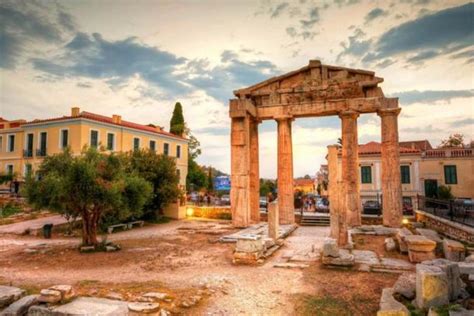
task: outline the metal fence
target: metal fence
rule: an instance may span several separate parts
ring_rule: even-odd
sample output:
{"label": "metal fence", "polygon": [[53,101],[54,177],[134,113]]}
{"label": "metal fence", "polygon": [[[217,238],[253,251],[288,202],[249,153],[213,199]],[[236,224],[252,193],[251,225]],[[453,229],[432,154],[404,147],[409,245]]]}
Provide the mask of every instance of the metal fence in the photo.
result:
{"label": "metal fence", "polygon": [[460,199],[452,200],[441,200],[432,198],[428,198],[424,196],[418,195],[418,209],[442,218],[474,227],[474,209],[472,200],[464,200]]}

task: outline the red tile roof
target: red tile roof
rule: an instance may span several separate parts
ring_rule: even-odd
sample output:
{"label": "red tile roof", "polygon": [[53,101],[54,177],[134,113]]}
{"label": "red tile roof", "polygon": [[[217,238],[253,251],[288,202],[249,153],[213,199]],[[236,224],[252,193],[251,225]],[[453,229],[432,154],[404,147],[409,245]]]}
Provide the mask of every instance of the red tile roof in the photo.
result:
{"label": "red tile roof", "polygon": [[159,130],[154,127],[131,122],[123,120],[119,123],[115,123],[111,117],[109,117],[89,112],[83,111],[77,116],[65,116],[53,118],[45,119],[38,119],[28,122],[22,125],[42,123],[67,120],[71,119],[82,118],[104,123],[111,124],[115,125],[148,132],[159,134],[179,139],[186,140],[186,138],[167,132],[163,130]]}
{"label": "red tile roof", "polygon": [[[377,142],[370,142],[368,143],[359,145],[359,154],[361,155],[380,154],[381,152],[381,144]],[[404,147],[400,146],[399,148],[401,154],[418,153],[420,153],[420,150],[416,148],[412,148]]]}
{"label": "red tile roof", "polygon": [[420,140],[416,141],[408,141],[400,142],[400,146],[412,148],[416,148],[422,151],[424,151],[432,149],[432,147],[429,141],[427,140]]}
{"label": "red tile roof", "polygon": [[307,186],[314,185],[315,180],[314,179],[310,179],[300,178],[298,179],[294,179],[294,186]]}

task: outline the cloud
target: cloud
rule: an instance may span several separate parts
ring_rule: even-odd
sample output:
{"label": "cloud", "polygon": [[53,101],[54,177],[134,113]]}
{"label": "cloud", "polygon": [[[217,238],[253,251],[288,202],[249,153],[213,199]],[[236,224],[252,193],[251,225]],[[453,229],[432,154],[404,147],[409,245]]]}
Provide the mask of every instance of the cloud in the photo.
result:
{"label": "cloud", "polygon": [[56,44],[61,43],[70,32],[74,31],[76,26],[73,17],[64,11],[57,5],[46,8],[35,2],[11,2],[5,1],[0,3],[0,56],[1,54],[0,68],[11,69],[16,67],[24,52],[32,47],[36,43]]}
{"label": "cloud", "polygon": [[339,62],[343,56],[347,55],[358,56],[362,56],[367,53],[372,43],[372,40],[363,40],[366,34],[359,28],[354,30],[353,36],[349,36],[349,44],[342,42],[341,45],[344,49],[337,57],[337,62]]}
{"label": "cloud", "polygon": [[375,8],[369,12],[365,17],[365,24],[367,24],[376,19],[388,15],[388,12],[380,8]]}
{"label": "cloud", "polygon": [[431,50],[427,50],[429,51],[424,51],[417,54],[407,59],[407,62],[415,64],[420,63],[426,60],[431,59],[438,56],[440,53],[437,51]]}
{"label": "cloud", "polygon": [[271,13],[271,18],[275,18],[281,15],[284,10],[289,7],[289,3],[285,2],[284,2],[282,3],[281,3],[274,8]]}
{"label": "cloud", "polygon": [[433,14],[423,16],[417,19],[402,24],[391,29],[382,35],[375,44],[374,51],[376,52],[365,59],[368,61],[395,56],[401,54],[413,53],[420,54],[419,57],[412,57],[416,63],[424,57],[432,58],[436,55],[446,54],[460,50],[468,46],[471,46],[474,41],[474,33],[472,27],[472,18],[474,15],[474,3],[468,3],[468,4],[439,11]]}
{"label": "cloud", "polygon": [[300,20],[300,22],[301,26],[305,29],[310,29],[318,22],[320,18],[319,13],[319,9],[318,7],[314,7],[312,8],[311,8],[308,15],[308,19],[302,20]]}
{"label": "cloud", "polygon": [[123,40],[111,41],[105,40],[98,32],[91,35],[79,32],[62,50],[61,54],[50,59],[44,59],[36,58],[32,59],[33,65],[38,70],[61,77],[67,77],[71,76],[101,79],[106,79],[110,85],[115,86],[122,84],[128,79],[138,74],[143,79],[163,91],[176,94],[188,91],[186,85],[180,81],[184,77],[176,72],[178,67],[186,63],[186,59],[162,50],[142,44],[134,36]]}
{"label": "cloud", "polygon": [[474,126],[474,119],[472,118],[465,118],[467,119],[463,119],[451,122],[450,125],[452,127],[470,126]]}
{"label": "cloud", "polygon": [[440,101],[450,102],[453,98],[469,98],[474,96],[474,89],[469,90],[433,90],[419,91],[417,90],[393,93],[388,96],[395,97],[399,97],[399,100],[402,105],[410,105],[416,103],[434,103]]}

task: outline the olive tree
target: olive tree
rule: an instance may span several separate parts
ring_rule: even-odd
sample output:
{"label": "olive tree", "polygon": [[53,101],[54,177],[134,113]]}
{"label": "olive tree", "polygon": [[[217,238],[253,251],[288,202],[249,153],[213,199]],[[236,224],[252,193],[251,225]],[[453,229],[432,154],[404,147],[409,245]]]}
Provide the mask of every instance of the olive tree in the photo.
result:
{"label": "olive tree", "polygon": [[82,245],[87,246],[98,246],[97,231],[98,224],[102,217],[112,214],[120,218],[126,218],[132,215],[139,217],[143,212],[143,208],[151,196],[151,185],[143,178],[125,168],[126,163],[121,156],[110,154],[101,153],[93,149],[84,150],[79,156],[72,155],[70,151],[66,150],[62,153],[46,157],[40,167],[36,178],[31,177],[26,180],[25,192],[29,203],[38,208],[45,208],[75,217],[80,216],[82,220]]}

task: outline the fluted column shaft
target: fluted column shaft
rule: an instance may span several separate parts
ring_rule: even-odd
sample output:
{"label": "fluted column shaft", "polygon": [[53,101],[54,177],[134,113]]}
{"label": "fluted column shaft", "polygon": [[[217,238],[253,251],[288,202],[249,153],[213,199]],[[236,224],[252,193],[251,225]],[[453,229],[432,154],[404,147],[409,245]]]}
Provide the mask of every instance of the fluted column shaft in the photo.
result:
{"label": "fluted column shaft", "polygon": [[292,139],[292,117],[282,117],[280,118],[276,118],[278,125],[278,178],[277,182],[278,188],[278,203],[280,224],[291,224],[295,222],[294,209],[293,171]]}

